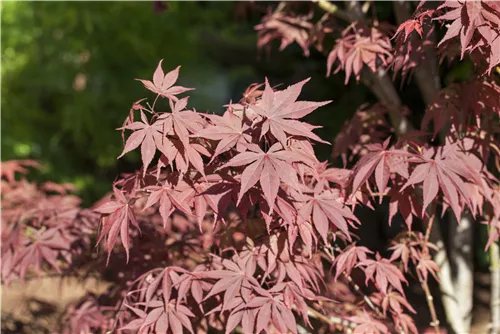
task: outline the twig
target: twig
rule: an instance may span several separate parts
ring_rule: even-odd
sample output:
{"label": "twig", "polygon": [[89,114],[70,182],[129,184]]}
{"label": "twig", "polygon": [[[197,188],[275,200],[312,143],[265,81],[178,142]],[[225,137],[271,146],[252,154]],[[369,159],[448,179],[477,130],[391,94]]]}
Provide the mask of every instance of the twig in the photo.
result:
{"label": "twig", "polygon": [[[375,305],[368,295],[365,294],[359,286],[345,270],[341,274],[348,282],[359,295],[362,296],[366,304],[379,316],[383,318],[385,318],[385,317],[380,309],[376,306]],[[327,261],[328,260],[333,263],[334,259],[334,256],[326,249],[324,249],[324,253],[327,257]],[[341,250],[337,248],[336,250]]]}
{"label": "twig", "polygon": [[[387,317],[373,302],[368,295],[365,294],[360,287],[345,270],[341,274],[348,282],[359,295],[362,296],[365,302],[368,306],[371,309],[382,319],[387,319]],[[333,263],[334,258],[333,254],[329,251],[327,247],[324,247],[322,255],[327,256],[327,260]],[[395,328],[400,334],[404,334],[403,328]],[[340,251],[340,248],[336,247],[335,250]]]}
{"label": "twig", "polygon": [[343,10],[338,7],[338,6],[331,2],[326,0],[315,0],[312,2],[317,2],[319,7],[329,13],[338,17],[343,20],[350,22],[351,21],[349,15]]}
{"label": "twig", "polygon": [[[431,293],[428,284],[427,280],[423,278],[421,272],[417,269],[417,273],[419,281],[426,296],[426,299],[431,316],[432,321],[430,325],[435,328],[436,334],[440,334],[439,321],[436,312],[432,294]],[[425,247],[427,247],[427,242],[428,242],[435,218],[436,207],[433,204],[430,210],[430,216],[428,220],[428,224],[425,236]]]}
{"label": "twig", "polygon": [[[317,319],[327,324],[332,325],[339,325],[344,328],[353,329],[358,326],[357,325],[357,324],[348,320],[333,316],[326,316],[312,308],[313,307],[308,307],[308,315],[313,318]],[[296,310],[295,306],[292,308]]]}
{"label": "twig", "polygon": [[439,321],[437,317],[433,300],[433,297],[428,286],[428,284],[426,280],[424,280],[420,272],[417,269],[418,278],[426,296],[426,300],[430,311],[432,321],[430,324],[435,330],[436,334],[440,334]]}

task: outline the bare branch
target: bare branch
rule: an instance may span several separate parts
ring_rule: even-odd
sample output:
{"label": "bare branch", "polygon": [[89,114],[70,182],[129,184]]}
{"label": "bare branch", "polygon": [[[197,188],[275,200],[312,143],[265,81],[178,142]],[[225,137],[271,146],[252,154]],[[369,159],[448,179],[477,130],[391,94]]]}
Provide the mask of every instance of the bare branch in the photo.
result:
{"label": "bare branch", "polygon": [[338,7],[338,6],[331,2],[326,0],[315,0],[312,2],[317,2],[319,7],[329,13],[336,16],[341,19],[350,22],[350,18],[348,14],[343,10]]}

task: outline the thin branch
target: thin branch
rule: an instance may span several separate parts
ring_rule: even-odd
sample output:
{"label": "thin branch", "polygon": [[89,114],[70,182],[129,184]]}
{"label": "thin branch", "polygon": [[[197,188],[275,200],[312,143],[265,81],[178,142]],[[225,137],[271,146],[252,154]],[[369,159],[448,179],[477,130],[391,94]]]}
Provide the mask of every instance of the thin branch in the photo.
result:
{"label": "thin branch", "polygon": [[[368,86],[381,102],[382,102],[388,107],[390,120],[395,130],[396,135],[401,136],[413,130],[413,128],[407,117],[403,115],[401,108],[402,104],[401,100],[393,83],[388,74],[384,69],[379,69],[376,74],[364,68],[362,74],[363,82]],[[364,14],[359,2],[355,1],[348,1],[347,5],[351,19],[354,21],[364,22],[365,20]]]}
{"label": "thin branch", "polygon": [[[382,312],[373,302],[368,295],[365,294],[359,286],[345,270],[341,274],[348,282],[359,295],[362,296],[366,304],[379,316],[383,318],[385,318],[385,317]],[[335,259],[328,249],[325,248],[323,254],[327,257],[326,259],[333,263],[334,259]]]}
{"label": "thin branch", "polygon": [[[345,270],[341,274],[348,282],[359,295],[362,296],[365,302],[369,307],[371,309],[382,319],[387,319],[387,317],[373,302],[368,295],[365,294],[359,286]],[[332,263],[333,263],[334,259],[332,252],[326,247],[324,247],[322,255],[324,258],[326,255],[326,259]],[[395,328],[400,334],[404,334],[403,328]],[[340,251],[340,247],[335,247],[335,250]]]}
{"label": "thin branch", "polygon": [[[427,280],[423,278],[421,272],[417,269],[418,278],[424,292],[426,296],[426,299],[431,316],[432,321],[430,325],[435,328],[436,334],[440,333],[439,325],[439,321],[437,316],[434,303],[434,299],[430,291]],[[428,212],[430,211],[430,216],[428,220],[428,224],[425,236],[425,247],[427,247],[427,243],[429,240],[430,236],[433,226],[435,218],[436,208],[435,204],[433,204]]]}
{"label": "thin branch", "polygon": [[428,286],[428,284],[426,280],[424,280],[420,272],[420,271],[417,270],[418,278],[426,296],[426,300],[430,311],[432,321],[430,324],[434,329],[436,333],[436,334],[440,334],[439,321],[436,312],[433,300],[433,297]]}
{"label": "thin branch", "polygon": [[[332,325],[338,325],[344,328],[351,329],[353,329],[358,325],[355,323],[339,317],[331,316],[326,316],[311,307],[308,307],[308,315],[312,318],[319,320],[327,324]],[[295,304],[292,308],[296,310]]]}
{"label": "thin branch", "polygon": [[362,12],[365,14],[367,13],[372,5],[372,1],[367,1],[363,4],[362,8]]}
{"label": "thin branch", "polygon": [[323,0],[315,0],[312,2],[317,2],[318,6],[322,9],[328,13],[338,17],[339,18],[348,22],[350,22],[351,21],[349,15],[343,10],[333,3],[329,1]]}

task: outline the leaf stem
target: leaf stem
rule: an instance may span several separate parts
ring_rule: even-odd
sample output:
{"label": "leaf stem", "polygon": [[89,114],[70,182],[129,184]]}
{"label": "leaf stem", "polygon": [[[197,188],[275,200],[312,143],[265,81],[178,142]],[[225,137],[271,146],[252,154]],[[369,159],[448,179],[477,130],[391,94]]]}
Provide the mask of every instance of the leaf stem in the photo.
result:
{"label": "leaf stem", "polygon": [[[439,321],[436,312],[434,303],[434,299],[430,291],[428,284],[427,279],[424,279],[420,271],[417,268],[417,273],[419,281],[425,294],[427,303],[430,313],[432,321],[430,324],[435,330],[436,334],[440,334]],[[428,248],[427,244],[429,240],[434,220],[435,220],[436,206],[433,204],[429,211],[430,211],[430,216],[428,220],[428,225],[426,230],[424,247],[428,253]]]}
{"label": "leaf stem", "polygon": [[439,320],[438,320],[432,295],[429,288],[427,281],[423,279],[421,273],[417,270],[419,281],[426,296],[426,300],[428,305],[431,316],[432,321],[430,324],[434,329],[436,333],[436,334],[440,334]]}

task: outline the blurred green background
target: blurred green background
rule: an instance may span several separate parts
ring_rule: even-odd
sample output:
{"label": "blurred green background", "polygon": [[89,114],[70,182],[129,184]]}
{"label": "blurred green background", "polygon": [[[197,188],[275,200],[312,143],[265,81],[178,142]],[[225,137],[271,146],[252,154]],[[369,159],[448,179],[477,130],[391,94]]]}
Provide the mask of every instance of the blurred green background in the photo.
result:
{"label": "blurred green background", "polygon": [[[352,81],[345,87],[343,73],[326,79],[326,57],[313,49],[309,58],[304,57],[301,49],[295,44],[279,53],[277,40],[269,57],[257,51],[255,26],[265,13],[251,10],[251,4],[239,2],[168,2],[168,11],[155,12],[153,2],[2,2],[1,69],[2,89],[1,160],[33,158],[43,162],[45,166],[38,178],[76,184],[87,206],[111,189],[111,182],[122,172],[131,172],[140,166],[140,156],[134,152],[116,160],[123,147],[120,132],[115,130],[121,125],[134,101],[151,96],[135,78],[150,79],[160,59],[164,59],[163,67],[166,72],[181,64],[179,84],[197,89],[190,94],[190,106],[200,111],[223,112],[222,105],[240,99],[242,93],[249,84],[269,78],[272,85],[281,84],[285,86],[312,76],[300,98],[307,100],[335,100],[332,104],[313,113],[306,121],[324,127],[316,132],[325,140],[332,141],[345,120],[363,103],[375,101],[368,89]],[[403,100],[414,107],[421,103],[418,91],[411,85],[404,89]],[[393,20],[391,3],[376,3],[379,17]],[[329,159],[331,146],[318,144],[317,151],[321,159]]]}

